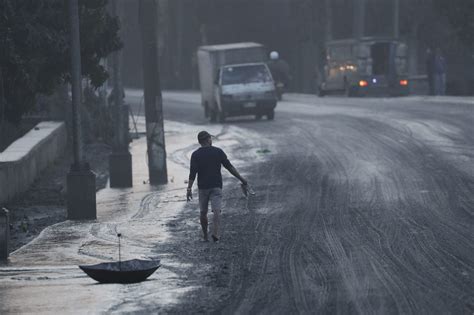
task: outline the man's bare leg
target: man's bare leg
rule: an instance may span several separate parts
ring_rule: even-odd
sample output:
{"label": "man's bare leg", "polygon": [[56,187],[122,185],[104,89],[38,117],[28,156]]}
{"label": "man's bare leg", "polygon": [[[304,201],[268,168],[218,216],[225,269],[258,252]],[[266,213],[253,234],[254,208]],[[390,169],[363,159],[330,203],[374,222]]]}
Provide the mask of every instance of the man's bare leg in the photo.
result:
{"label": "man's bare leg", "polygon": [[220,224],[221,210],[214,210],[213,213],[213,230],[212,237],[215,242],[219,240],[220,236]]}
{"label": "man's bare leg", "polygon": [[207,213],[205,213],[201,212],[200,217],[200,221],[203,233],[204,239],[206,241],[208,241],[208,222]]}

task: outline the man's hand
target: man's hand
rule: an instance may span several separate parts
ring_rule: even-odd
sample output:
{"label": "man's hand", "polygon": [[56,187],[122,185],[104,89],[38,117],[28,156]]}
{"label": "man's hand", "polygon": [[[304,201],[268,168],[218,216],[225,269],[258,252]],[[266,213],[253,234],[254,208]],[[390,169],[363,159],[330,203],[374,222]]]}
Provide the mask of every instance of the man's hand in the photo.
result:
{"label": "man's hand", "polygon": [[189,188],[187,189],[187,193],[186,195],[187,201],[191,201],[193,199],[192,192],[191,188]]}

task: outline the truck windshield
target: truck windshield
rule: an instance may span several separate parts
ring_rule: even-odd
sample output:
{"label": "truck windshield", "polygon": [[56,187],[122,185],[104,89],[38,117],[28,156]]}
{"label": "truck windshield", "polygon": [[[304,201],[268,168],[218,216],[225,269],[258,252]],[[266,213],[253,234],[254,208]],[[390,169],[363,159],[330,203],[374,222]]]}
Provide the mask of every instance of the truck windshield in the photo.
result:
{"label": "truck windshield", "polygon": [[226,67],[222,69],[222,85],[240,84],[251,83],[268,82],[272,80],[267,68],[263,65],[248,65],[244,66]]}

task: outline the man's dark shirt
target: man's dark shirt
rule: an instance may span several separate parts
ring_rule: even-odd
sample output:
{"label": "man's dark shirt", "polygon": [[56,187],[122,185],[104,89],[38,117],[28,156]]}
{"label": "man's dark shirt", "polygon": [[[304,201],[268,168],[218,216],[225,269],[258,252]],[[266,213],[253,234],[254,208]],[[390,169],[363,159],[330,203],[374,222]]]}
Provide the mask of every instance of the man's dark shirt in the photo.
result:
{"label": "man's dark shirt", "polygon": [[193,152],[191,159],[191,165],[190,169],[189,180],[195,180],[197,173],[198,177],[198,188],[201,189],[222,188],[221,164],[227,169],[233,167],[222,149],[211,146],[208,147],[202,147]]}

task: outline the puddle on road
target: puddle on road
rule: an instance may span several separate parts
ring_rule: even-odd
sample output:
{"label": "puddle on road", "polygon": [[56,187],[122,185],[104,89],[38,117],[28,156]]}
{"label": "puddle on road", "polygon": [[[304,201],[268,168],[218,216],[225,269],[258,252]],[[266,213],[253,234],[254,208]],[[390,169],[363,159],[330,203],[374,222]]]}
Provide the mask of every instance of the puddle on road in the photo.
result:
{"label": "puddle on road", "polygon": [[[75,265],[67,268],[47,267],[39,269],[14,270],[12,271],[1,269],[0,274],[2,279],[0,289],[0,313],[54,313],[58,314],[71,313],[106,313],[119,310],[122,312],[150,310],[168,306],[178,303],[180,298],[186,293],[197,288],[193,286],[180,286],[180,278],[178,274],[164,266],[159,269],[148,280],[141,283],[124,285],[114,284],[99,284],[89,278]],[[175,263],[173,270],[177,268]],[[187,265],[182,268],[189,268]]]}

